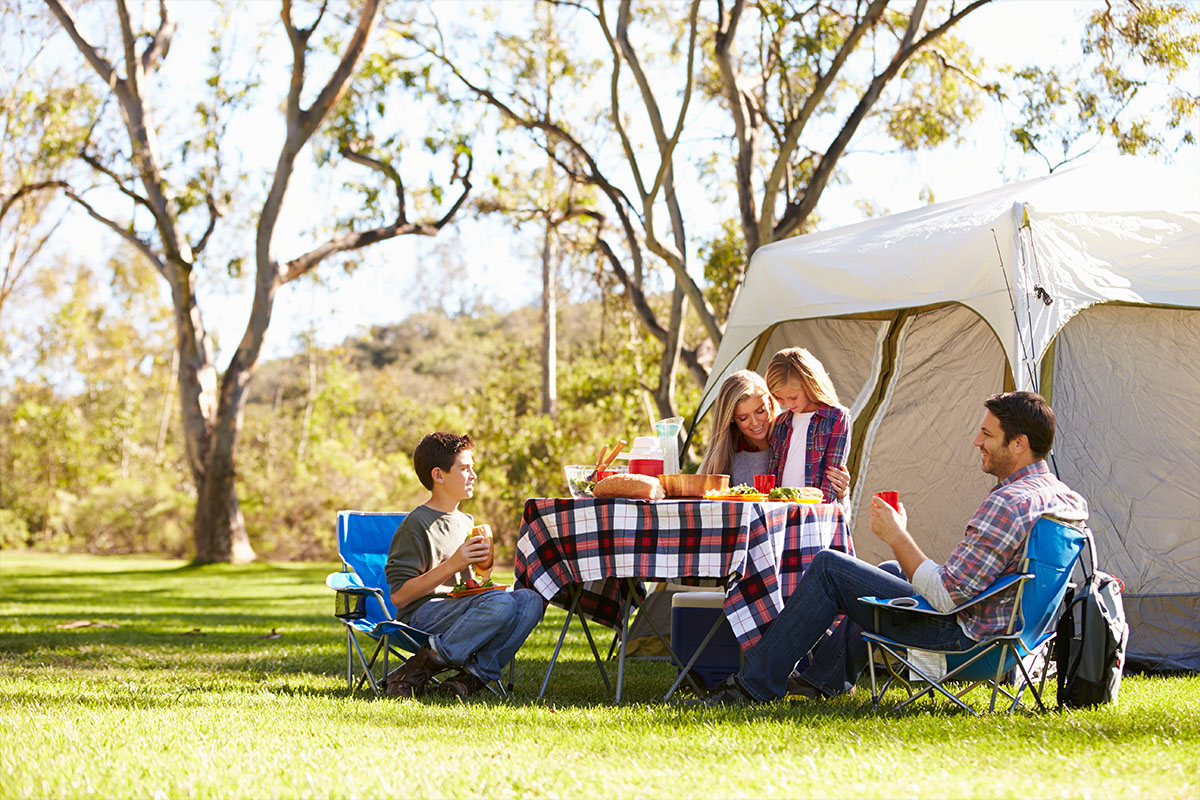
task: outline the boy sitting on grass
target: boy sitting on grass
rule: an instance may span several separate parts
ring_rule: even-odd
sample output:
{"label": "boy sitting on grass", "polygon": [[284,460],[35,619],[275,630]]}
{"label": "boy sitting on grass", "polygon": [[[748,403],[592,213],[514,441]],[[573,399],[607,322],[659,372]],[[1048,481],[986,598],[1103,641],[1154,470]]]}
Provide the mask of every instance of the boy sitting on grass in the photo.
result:
{"label": "boy sitting on grass", "polygon": [[544,614],[542,598],[533,590],[491,591],[454,599],[448,594],[455,584],[470,578],[470,565],[488,560],[490,545],[483,537],[467,538],[473,527],[472,517],[458,510],[459,503],[472,497],[476,475],[473,466],[473,442],[469,436],[440,432],[425,436],[416,447],[413,457],[416,473],[423,486],[431,492],[430,499],[407,515],[394,535],[385,569],[398,619],[432,634],[428,643],[387,679],[389,696],[419,697],[432,676],[455,667],[459,673],[437,685],[438,692],[449,697],[467,697],[501,677],[501,670],[512,658]]}

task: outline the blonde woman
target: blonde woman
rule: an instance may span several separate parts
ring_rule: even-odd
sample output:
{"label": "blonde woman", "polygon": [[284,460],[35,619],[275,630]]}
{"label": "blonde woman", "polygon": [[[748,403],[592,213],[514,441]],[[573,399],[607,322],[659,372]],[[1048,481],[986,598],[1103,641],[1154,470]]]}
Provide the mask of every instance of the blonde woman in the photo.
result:
{"label": "blonde woman", "polygon": [[714,427],[711,442],[699,468],[701,474],[730,474],[730,485],[746,484],[752,485],[754,474],[767,474],[770,432],[778,410],[764,379],[752,370],[741,370],[730,375],[721,386],[713,408]]}
{"label": "blonde woman", "polygon": [[777,418],[770,438],[767,473],[776,475],[777,486],[813,486],[823,490],[826,502],[844,499],[848,492],[850,476],[845,467],[849,445],[850,423],[847,411],[841,405],[827,372],[821,362],[807,350],[797,347],[781,350],[773,356],[766,371],[766,383],[774,399],[785,409]]}

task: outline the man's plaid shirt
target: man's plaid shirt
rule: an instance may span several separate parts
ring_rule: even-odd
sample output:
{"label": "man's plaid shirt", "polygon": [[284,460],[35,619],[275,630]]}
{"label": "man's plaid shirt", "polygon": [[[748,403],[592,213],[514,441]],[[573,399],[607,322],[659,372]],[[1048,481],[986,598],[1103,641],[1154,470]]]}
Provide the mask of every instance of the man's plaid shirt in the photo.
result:
{"label": "man's plaid shirt", "polygon": [[[1044,460],[1040,460],[1015,472],[994,487],[968,525],[964,538],[938,570],[945,588],[956,605],[967,601],[980,593],[1003,575],[1016,572],[1026,539],[1033,525],[1041,515],[1050,515],[1073,521],[1085,521],[1088,515],[1087,503],[1084,499],[1051,474]],[[958,620],[965,634],[978,641],[1006,630],[1016,593],[1016,586],[958,613]]]}

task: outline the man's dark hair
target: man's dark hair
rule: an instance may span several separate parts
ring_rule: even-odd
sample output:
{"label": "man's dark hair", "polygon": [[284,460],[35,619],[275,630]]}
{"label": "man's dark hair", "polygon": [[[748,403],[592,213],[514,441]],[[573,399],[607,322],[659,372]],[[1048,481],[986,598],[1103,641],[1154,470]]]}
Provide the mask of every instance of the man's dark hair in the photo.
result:
{"label": "man's dark hair", "polygon": [[446,471],[450,470],[458,453],[475,448],[470,435],[461,435],[445,432],[435,432],[424,437],[415,448],[413,455],[414,466],[418,479],[426,489],[432,491],[433,485],[432,471],[435,467]]}
{"label": "man's dark hair", "polygon": [[1021,434],[1027,437],[1031,451],[1040,459],[1045,457],[1052,447],[1055,431],[1055,418],[1052,409],[1038,393],[1024,391],[1018,391],[994,395],[985,401],[985,407],[997,418],[1004,433],[1005,445]]}

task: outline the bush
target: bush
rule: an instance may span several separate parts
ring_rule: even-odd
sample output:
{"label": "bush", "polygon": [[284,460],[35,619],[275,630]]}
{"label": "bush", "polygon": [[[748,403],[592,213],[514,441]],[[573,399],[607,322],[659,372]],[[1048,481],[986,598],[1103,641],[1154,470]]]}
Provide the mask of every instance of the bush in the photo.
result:
{"label": "bush", "polygon": [[0,549],[23,549],[28,547],[30,542],[30,532],[26,521],[14,511],[7,509],[0,509]]}

